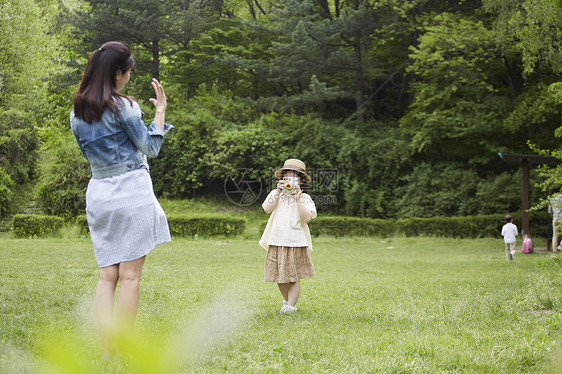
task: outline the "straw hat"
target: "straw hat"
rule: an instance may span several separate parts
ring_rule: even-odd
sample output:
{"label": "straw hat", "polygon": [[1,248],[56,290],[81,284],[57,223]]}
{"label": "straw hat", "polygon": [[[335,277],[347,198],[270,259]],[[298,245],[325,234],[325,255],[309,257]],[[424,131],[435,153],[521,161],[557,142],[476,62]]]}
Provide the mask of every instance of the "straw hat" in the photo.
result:
{"label": "straw hat", "polygon": [[282,172],[284,171],[291,170],[296,171],[301,174],[306,178],[306,183],[309,183],[311,181],[311,177],[305,172],[306,168],[306,165],[301,160],[295,159],[287,159],[284,164],[283,167],[275,171],[275,177],[279,179],[283,178],[282,177]]}

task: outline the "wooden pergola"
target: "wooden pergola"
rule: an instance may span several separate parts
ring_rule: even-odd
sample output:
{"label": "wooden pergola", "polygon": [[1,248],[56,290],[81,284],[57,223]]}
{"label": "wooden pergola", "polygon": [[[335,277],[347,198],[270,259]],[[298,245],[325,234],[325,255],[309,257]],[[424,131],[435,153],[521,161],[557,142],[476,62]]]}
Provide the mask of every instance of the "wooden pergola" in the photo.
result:
{"label": "wooden pergola", "polygon": [[522,174],[523,187],[522,194],[522,224],[521,231],[522,235],[529,233],[529,215],[528,211],[529,207],[529,172],[530,166],[546,164],[550,166],[554,166],[559,165],[562,161],[554,156],[524,155],[525,154],[510,154],[497,152],[501,159],[508,163],[517,163],[521,164],[523,173]]}

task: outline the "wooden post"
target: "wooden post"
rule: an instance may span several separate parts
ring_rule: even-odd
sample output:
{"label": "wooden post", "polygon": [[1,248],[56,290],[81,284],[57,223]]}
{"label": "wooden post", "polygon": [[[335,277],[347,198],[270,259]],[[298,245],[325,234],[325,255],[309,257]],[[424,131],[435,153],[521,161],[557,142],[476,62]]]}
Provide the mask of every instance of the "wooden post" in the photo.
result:
{"label": "wooden post", "polygon": [[522,205],[522,226],[521,235],[529,234],[529,212],[528,214],[529,205],[529,159],[525,158],[521,158],[522,171],[523,177]]}
{"label": "wooden post", "polygon": [[[522,212],[521,235],[529,234],[529,211],[528,213],[529,205],[529,170],[531,165],[544,164],[555,166],[561,165],[562,161],[556,157],[552,156],[529,155],[521,154],[509,154],[501,152],[497,154],[507,163],[520,163],[522,168],[523,180],[522,203]],[[553,249],[557,247],[552,242]]]}

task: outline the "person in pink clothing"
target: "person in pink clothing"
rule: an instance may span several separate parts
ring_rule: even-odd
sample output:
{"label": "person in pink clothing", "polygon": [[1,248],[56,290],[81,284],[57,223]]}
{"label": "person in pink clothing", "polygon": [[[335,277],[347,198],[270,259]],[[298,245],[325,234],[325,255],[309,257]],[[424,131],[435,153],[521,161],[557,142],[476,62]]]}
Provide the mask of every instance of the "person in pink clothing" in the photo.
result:
{"label": "person in pink clothing", "polygon": [[262,206],[266,213],[271,214],[259,244],[267,250],[264,268],[264,278],[266,282],[277,283],[284,300],[280,313],[293,313],[297,311],[296,304],[300,294],[300,279],[314,276],[314,269],[311,257],[312,245],[308,223],[317,216],[315,205],[310,195],[302,191],[301,185],[310,182],[311,178],[306,173],[306,165],[298,159],[288,159],[281,168],[275,171],[275,176],[279,181],[276,188],[269,193]]}

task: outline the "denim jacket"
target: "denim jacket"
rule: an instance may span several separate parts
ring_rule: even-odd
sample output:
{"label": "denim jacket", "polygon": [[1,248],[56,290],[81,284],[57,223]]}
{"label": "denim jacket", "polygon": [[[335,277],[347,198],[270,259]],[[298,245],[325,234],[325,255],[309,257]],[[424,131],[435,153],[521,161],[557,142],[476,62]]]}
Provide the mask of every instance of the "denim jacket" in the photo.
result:
{"label": "denim jacket", "polygon": [[70,115],[71,128],[83,155],[90,162],[92,178],[97,179],[118,175],[134,169],[143,168],[149,169],[146,157],[156,158],[158,154],[166,134],[173,126],[165,123],[164,131],[153,121],[148,129],[143,120],[143,114],[139,106],[134,100],[131,104],[126,98],[116,98],[117,104],[120,110],[118,116],[108,110],[104,112],[100,121],[89,124],[75,116],[73,110]]}

